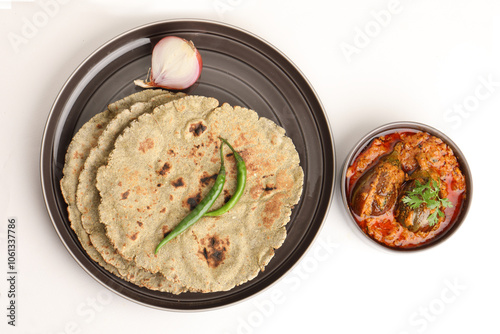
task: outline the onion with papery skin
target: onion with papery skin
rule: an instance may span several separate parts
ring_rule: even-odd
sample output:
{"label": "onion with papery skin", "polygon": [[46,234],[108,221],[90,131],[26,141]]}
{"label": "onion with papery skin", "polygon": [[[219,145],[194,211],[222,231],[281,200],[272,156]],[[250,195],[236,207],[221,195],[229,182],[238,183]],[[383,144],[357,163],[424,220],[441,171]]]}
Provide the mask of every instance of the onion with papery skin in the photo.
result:
{"label": "onion with papery skin", "polygon": [[149,88],[158,87],[175,90],[180,90],[185,89],[191,86],[197,81],[201,74],[202,66],[202,59],[200,54],[192,42],[176,36],[167,36],[160,40],[155,46],[152,52],[152,63],[149,81],[139,80],[135,80],[134,83],[139,86],[145,88]]}

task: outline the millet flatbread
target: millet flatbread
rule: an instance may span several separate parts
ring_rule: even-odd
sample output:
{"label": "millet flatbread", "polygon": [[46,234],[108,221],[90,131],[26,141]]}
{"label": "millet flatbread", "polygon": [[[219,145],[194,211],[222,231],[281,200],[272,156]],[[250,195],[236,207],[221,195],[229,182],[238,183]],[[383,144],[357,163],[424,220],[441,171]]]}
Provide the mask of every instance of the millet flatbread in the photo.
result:
{"label": "millet flatbread", "polygon": [[93,245],[102,256],[105,261],[118,269],[119,274],[131,282],[154,290],[167,291],[177,294],[186,290],[184,287],[169,280],[159,273],[154,274],[136,266],[134,262],[125,260],[116,251],[107,237],[105,227],[99,220],[98,208],[100,197],[95,185],[95,177],[98,168],[107,163],[108,156],[113,147],[116,137],[135,119],[142,114],[150,112],[158,106],[184,96],[184,93],[167,93],[159,95],[155,95],[148,102],[135,102],[129,98],[130,103],[127,109],[122,110],[110,121],[105,130],[100,136],[97,144],[91,151],[80,174],[77,195],[77,203],[81,216],[82,225],[88,234]]}
{"label": "millet flatbread", "polygon": [[79,178],[85,162],[91,151],[96,145],[100,136],[110,121],[120,112],[129,107],[134,103],[138,101],[146,101],[157,95],[165,94],[165,91],[159,90],[148,90],[133,94],[119,101],[110,104],[107,109],[102,112],[95,115],[80,128],[73,138],[68,147],[65,157],[65,163],[63,169],[63,176],[60,182],[61,191],[65,200],[68,205],[68,216],[72,228],[80,241],[81,245],[91,258],[108,271],[118,276],[121,276],[117,268],[107,263],[93,245],[86,231],[84,230],[81,219],[81,212],[78,210],[76,198]]}
{"label": "millet flatbread", "polygon": [[[218,108],[218,101],[212,98],[189,96],[160,106],[152,113],[142,115],[126,129],[116,140],[107,165],[99,168],[96,183],[102,199],[99,209],[101,222],[106,226],[107,236],[120,255],[152,273],[160,273],[190,290],[207,292],[228,290],[255,277],[269,262],[286,237],[286,225],[290,218],[292,208],[300,199],[304,177],[296,149],[281,127],[251,110],[226,104]],[[179,236],[168,243],[155,255],[155,247],[199,202],[211,188],[220,167],[219,149],[221,144],[219,136],[228,140],[244,159],[247,167],[247,186],[239,202],[226,214],[216,217],[204,217]],[[230,150],[224,146],[227,178],[223,193],[214,205],[214,209],[220,206],[231,196],[236,186],[236,166]]]}
{"label": "millet flatbread", "polygon": [[81,224],[81,214],[76,205],[76,194],[78,183],[78,178],[83,167],[85,161],[92,147],[96,145],[99,137],[110,118],[111,113],[107,109],[91,118],[87,123],[85,123],[75,135],[69,145],[65,158],[65,163],[63,169],[63,176],[60,182],[61,191],[64,199],[68,205],[67,210],[71,226],[78,238],[82,246],[91,258],[107,270],[116,275],[118,274],[117,269],[105,262],[103,258],[92,245],[88,235]]}

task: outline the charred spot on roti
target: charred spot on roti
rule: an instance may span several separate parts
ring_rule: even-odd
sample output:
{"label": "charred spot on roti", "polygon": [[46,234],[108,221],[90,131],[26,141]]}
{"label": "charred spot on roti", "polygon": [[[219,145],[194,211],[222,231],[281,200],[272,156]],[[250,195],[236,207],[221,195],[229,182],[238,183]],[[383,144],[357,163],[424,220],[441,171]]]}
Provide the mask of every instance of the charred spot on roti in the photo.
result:
{"label": "charred spot on roti", "polygon": [[144,153],[149,150],[153,148],[154,146],[154,140],[151,138],[146,138],[143,142],[139,143],[139,151],[143,152]]}
{"label": "charred spot on roti", "polygon": [[166,212],[166,208],[165,207],[161,209],[160,212],[161,213],[165,213]]}
{"label": "charred spot on roti", "polygon": [[183,205],[189,207],[190,210],[194,210],[201,200],[201,195],[202,194],[198,193],[193,196],[189,197]]}
{"label": "charred spot on roti", "polygon": [[139,221],[136,222],[140,228],[141,227],[143,226],[143,223]]}
{"label": "charred spot on roti", "polygon": [[130,193],[130,189],[121,194],[121,198],[122,200],[126,200],[128,197]]}
{"label": "charred spot on roti", "polygon": [[165,237],[166,237],[171,230],[169,226],[166,225],[162,226],[163,239]]}
{"label": "charred spot on roti", "polygon": [[194,136],[197,137],[201,135],[207,128],[207,126],[202,122],[204,121],[199,121],[199,122],[191,124],[189,128],[189,132]]}
{"label": "charred spot on roti", "polygon": [[134,241],[136,240],[139,233],[140,232],[137,232],[129,236],[127,235],[128,236],[130,240]]}
{"label": "charred spot on roti", "polygon": [[230,200],[232,196],[227,189],[224,189],[224,203],[226,203]]}
{"label": "charred spot on roti", "polygon": [[277,186],[273,185],[266,185],[266,187],[262,189],[266,192],[269,192],[273,190],[277,189]]}
{"label": "charred spot on roti", "polygon": [[171,165],[167,162],[166,161],[158,172],[159,175],[164,176],[170,171],[171,167]]}
{"label": "charred spot on roti", "polygon": [[216,173],[212,175],[208,175],[208,173],[204,172],[202,177],[200,179],[200,183],[204,186],[208,186],[211,182],[211,181],[216,179],[218,175],[217,173]]}
{"label": "charred spot on roti", "polygon": [[181,177],[179,177],[179,178],[175,180],[171,183],[173,187],[177,188],[182,187],[185,185],[184,179]]}
{"label": "charred spot on roti", "polygon": [[208,235],[204,238],[199,241],[199,249],[198,254],[200,258],[206,261],[208,267],[213,268],[217,268],[226,258],[226,254],[229,247],[230,243],[228,238],[224,239],[220,238],[216,233],[212,236]]}

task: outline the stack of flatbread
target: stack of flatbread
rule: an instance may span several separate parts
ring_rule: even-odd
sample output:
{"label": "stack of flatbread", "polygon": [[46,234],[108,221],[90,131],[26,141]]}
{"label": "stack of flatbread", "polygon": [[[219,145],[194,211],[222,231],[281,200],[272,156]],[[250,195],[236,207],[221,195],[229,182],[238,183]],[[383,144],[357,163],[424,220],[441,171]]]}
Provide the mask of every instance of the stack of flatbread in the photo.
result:
{"label": "stack of flatbread", "polygon": [[[290,218],[292,208],[300,199],[304,177],[296,149],[281,127],[251,110],[226,104],[219,106],[219,101],[211,97],[193,96],[161,90],[145,90],[108,105],[107,109],[91,118],[76,134],[68,147],[61,185],[62,194],[68,205],[69,220],[84,249],[93,260],[114,275],[142,287],[170,293],[226,291],[255,277],[269,262],[286,237],[285,226]],[[247,183],[244,193],[237,204],[225,214],[215,217],[204,217],[154,254],[156,246],[204,197],[212,187],[220,167],[220,137],[227,139],[243,158],[247,168]],[[236,164],[232,152],[224,145],[224,158],[227,174],[224,190],[212,208],[216,209],[224,204],[234,192],[237,182]]]}

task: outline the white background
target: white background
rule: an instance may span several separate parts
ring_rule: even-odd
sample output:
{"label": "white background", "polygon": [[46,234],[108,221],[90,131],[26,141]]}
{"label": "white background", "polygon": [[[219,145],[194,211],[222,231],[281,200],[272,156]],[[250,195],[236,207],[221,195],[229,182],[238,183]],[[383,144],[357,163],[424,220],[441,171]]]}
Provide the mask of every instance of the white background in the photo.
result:
{"label": "white background", "polygon": [[[441,0],[267,1],[245,0],[169,1],[76,1],[36,0],[28,1],[0,1],[0,102],[0,328],[0,333],[196,333],[382,333],[386,334],[499,332],[500,276],[498,266],[498,144],[500,97],[500,0]],[[337,178],[347,153],[360,137],[381,124],[401,120],[419,121],[440,129],[455,141],[466,156],[473,173],[474,189],[473,205],[465,222],[455,235],[441,245],[428,251],[402,255],[385,252],[366,243],[351,226],[341,206],[339,182],[324,226],[308,253],[287,276],[265,291],[243,302],[218,310],[190,313],[162,311],[138,305],[113,294],[93,279],[76,263],[60,241],[46,212],[41,191],[39,173],[40,144],[45,123],[55,97],[73,70],[94,50],[116,35],[143,24],[171,18],[205,18],[232,24],[257,34],[281,50],[301,69],[321,98],[330,121],[336,145]],[[17,327],[7,326],[6,222],[11,215],[18,218],[18,294]],[[28,35],[25,26],[37,23]]]}

